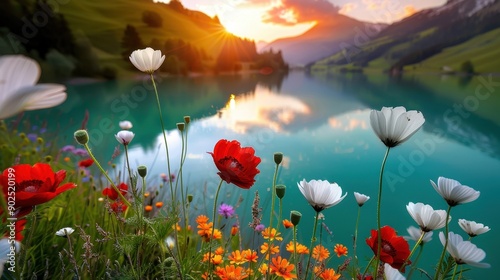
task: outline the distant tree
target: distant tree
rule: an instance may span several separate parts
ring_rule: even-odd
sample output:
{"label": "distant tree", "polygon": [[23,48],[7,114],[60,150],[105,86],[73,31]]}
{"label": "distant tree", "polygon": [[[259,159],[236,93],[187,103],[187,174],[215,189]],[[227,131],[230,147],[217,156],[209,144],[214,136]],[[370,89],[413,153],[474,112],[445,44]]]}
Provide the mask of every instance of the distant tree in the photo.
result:
{"label": "distant tree", "polygon": [[152,11],[144,11],[142,15],[142,20],[145,24],[149,26],[149,27],[158,28],[162,27],[163,18],[156,12]]}
{"label": "distant tree", "polygon": [[129,24],[125,27],[124,33],[122,39],[121,46],[123,50],[122,52],[122,56],[124,60],[128,61],[130,55],[134,50],[141,49],[145,47],[143,42],[138,33],[135,27]]}
{"label": "distant tree", "polygon": [[469,59],[461,64],[460,69],[462,73],[465,73],[470,75],[475,74],[475,70],[473,65],[471,61]]}

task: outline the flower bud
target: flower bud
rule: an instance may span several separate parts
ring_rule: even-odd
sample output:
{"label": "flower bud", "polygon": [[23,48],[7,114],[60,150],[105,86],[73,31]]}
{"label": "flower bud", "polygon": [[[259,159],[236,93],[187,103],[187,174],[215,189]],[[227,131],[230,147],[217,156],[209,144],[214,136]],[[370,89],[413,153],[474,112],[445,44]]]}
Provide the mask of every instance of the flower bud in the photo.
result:
{"label": "flower bud", "polygon": [[276,194],[279,199],[282,199],[283,198],[285,194],[286,186],[284,185],[276,185]]}
{"label": "flower bud", "polygon": [[300,212],[293,210],[292,210],[290,215],[290,219],[293,225],[296,226],[299,224],[302,214]]}
{"label": "flower bud", "polygon": [[184,116],[184,120],[185,124],[189,124],[191,120],[190,116]]}
{"label": "flower bud", "polygon": [[279,152],[275,152],[277,153],[274,153],[274,160],[277,165],[278,165],[282,162],[283,158],[283,153]]}
{"label": "flower bud", "polygon": [[42,145],[44,142],[43,138],[39,137],[38,136],[36,140],[38,144]]}
{"label": "flower bud", "polygon": [[46,156],[45,157],[45,162],[49,163],[50,162],[52,161],[52,156],[48,155]]}
{"label": "flower bud", "polygon": [[139,166],[138,165],[137,170],[138,172],[141,177],[144,178],[147,174],[147,167],[143,165]]}
{"label": "flower bud", "polygon": [[183,130],[184,132],[185,127],[185,123],[177,123],[177,126],[178,130],[182,132]]}
{"label": "flower bud", "polygon": [[83,145],[87,144],[89,140],[89,136],[86,130],[78,130],[74,133],[74,137],[77,142],[82,145]]}
{"label": "flower bud", "polygon": [[187,197],[188,202],[191,203],[193,200],[193,195],[192,194],[188,194]]}

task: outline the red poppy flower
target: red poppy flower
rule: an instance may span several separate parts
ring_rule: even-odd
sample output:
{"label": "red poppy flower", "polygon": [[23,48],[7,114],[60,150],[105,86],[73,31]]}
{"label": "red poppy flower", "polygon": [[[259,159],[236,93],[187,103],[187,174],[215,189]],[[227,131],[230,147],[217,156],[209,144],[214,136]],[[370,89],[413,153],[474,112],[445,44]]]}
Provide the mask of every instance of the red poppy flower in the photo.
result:
{"label": "red poppy flower", "polygon": [[[408,242],[401,236],[397,236],[395,230],[389,226],[385,226],[381,228],[381,241],[382,243],[380,255],[380,260],[388,264],[392,267],[396,269],[400,269],[406,261],[410,253],[409,246]],[[371,230],[371,237],[366,239],[367,244],[368,244],[376,256],[378,247],[378,230]]]}
{"label": "red poppy flower", "polygon": [[[47,202],[51,200],[61,193],[76,187],[75,183],[66,183],[60,186],[66,175],[66,170],[61,170],[54,173],[49,164],[41,163],[37,163],[32,166],[28,164],[20,164],[6,169],[0,176],[0,181],[5,197],[7,197],[8,192],[11,192],[13,186],[15,189],[15,206],[18,213],[29,213],[31,207],[40,204]],[[21,217],[21,214],[16,217]],[[12,186],[13,182],[16,183]]]}
{"label": "red poppy flower", "polygon": [[94,162],[90,157],[89,159],[81,160],[78,165],[80,167],[86,168],[91,166]]}
{"label": "red poppy flower", "polygon": [[260,157],[255,156],[255,150],[251,147],[241,147],[239,142],[235,140],[231,141],[221,139],[216,144],[214,148],[214,152],[208,154],[211,154],[214,160],[216,166],[219,171],[218,174],[222,179],[228,183],[232,183],[241,188],[248,189],[253,185],[255,181],[254,176],[260,172],[257,168],[257,166],[261,161]]}
{"label": "red poppy flower", "polygon": [[126,211],[127,207],[127,205],[121,201],[117,201],[119,202],[114,202],[110,205],[112,210],[116,213],[121,213]]}
{"label": "red poppy flower", "polygon": [[[114,189],[112,186],[103,189],[102,194],[112,200],[116,200],[118,198],[118,194]],[[128,185],[124,183],[122,183],[117,186],[117,187],[120,191],[122,195],[125,195],[127,193],[128,189]]]}

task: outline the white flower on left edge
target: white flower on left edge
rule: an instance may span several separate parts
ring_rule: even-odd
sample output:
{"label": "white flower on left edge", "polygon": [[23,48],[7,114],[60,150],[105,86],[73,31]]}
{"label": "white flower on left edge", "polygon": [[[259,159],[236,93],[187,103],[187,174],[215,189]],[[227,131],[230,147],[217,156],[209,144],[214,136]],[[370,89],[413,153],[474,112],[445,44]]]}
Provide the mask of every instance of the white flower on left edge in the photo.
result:
{"label": "white flower on left edge", "polygon": [[135,135],[133,132],[126,130],[121,130],[123,131],[119,131],[115,136],[118,142],[124,145],[128,145],[133,139]]}
{"label": "white flower on left edge", "polygon": [[340,186],[336,183],[330,183],[325,180],[312,180],[308,182],[304,178],[298,185],[299,189],[311,206],[318,212],[335,205],[341,202],[345,197],[347,193],[342,196],[342,190]]}
{"label": "white flower on left edge", "polygon": [[67,87],[57,84],[36,84],[40,76],[41,71],[37,62],[30,58],[20,55],[7,55],[0,57],[0,119],[5,119],[11,117],[20,112],[25,111],[49,108],[59,105],[66,100],[67,95],[65,91]]}
{"label": "white flower on left edge", "polygon": [[69,227],[64,227],[66,228],[63,228],[59,230],[55,233],[56,235],[62,237],[66,237],[70,235],[74,232],[74,229]]}
{"label": "white flower on left edge", "polygon": [[161,66],[165,59],[165,55],[162,55],[161,50],[154,50],[149,47],[147,48],[133,51],[129,58],[132,64],[139,70],[143,72],[151,74],[155,71]]}
{"label": "white flower on left edge", "polygon": [[406,111],[406,108],[400,106],[395,108],[389,107],[383,107],[381,111],[373,110],[370,113],[370,122],[372,128],[380,140],[388,147],[394,147],[402,143],[411,137],[415,133],[418,131],[425,121],[422,113],[414,110],[410,111]]}
{"label": "white flower on left edge", "polygon": [[8,254],[12,252],[11,249],[14,249],[16,253],[19,253],[21,245],[21,243],[16,240],[12,240],[8,238],[4,238],[0,239],[0,279],[2,276],[5,263],[9,260],[9,258]]}
{"label": "white flower on left edge", "polygon": [[[450,255],[454,258],[457,264],[469,264],[469,265],[481,268],[489,268],[491,264],[481,262],[486,256],[485,252],[474,244],[469,241],[464,241],[462,237],[458,234],[454,234],[453,232],[449,232],[448,237],[448,243],[446,249]],[[439,236],[440,240],[444,247],[446,240],[444,233],[440,231]]]}
{"label": "white flower on left edge", "polygon": [[459,222],[460,227],[471,237],[474,237],[481,234],[488,232],[490,228],[481,223],[477,223],[474,221],[470,221],[463,219],[459,219],[458,224]]}
{"label": "white flower on left edge", "polygon": [[434,210],[431,206],[421,203],[417,203],[415,204],[411,202],[406,206],[408,212],[415,221],[420,227],[422,231],[427,232],[444,227],[451,219],[449,216],[447,222],[446,219],[447,214],[445,210]]}

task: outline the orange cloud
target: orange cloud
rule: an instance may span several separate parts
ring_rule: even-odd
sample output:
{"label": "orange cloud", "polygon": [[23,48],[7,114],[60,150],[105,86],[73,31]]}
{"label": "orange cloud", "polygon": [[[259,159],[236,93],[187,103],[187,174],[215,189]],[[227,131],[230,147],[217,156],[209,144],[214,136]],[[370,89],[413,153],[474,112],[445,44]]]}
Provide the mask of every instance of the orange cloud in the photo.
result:
{"label": "orange cloud", "polygon": [[263,20],[265,22],[286,25],[294,25],[298,23],[303,23],[317,21],[325,19],[339,12],[340,9],[327,0],[281,0],[281,3],[268,10]]}
{"label": "orange cloud", "polygon": [[416,13],[417,11],[417,9],[412,5],[408,5],[404,7],[404,16],[402,17],[408,17]]}

